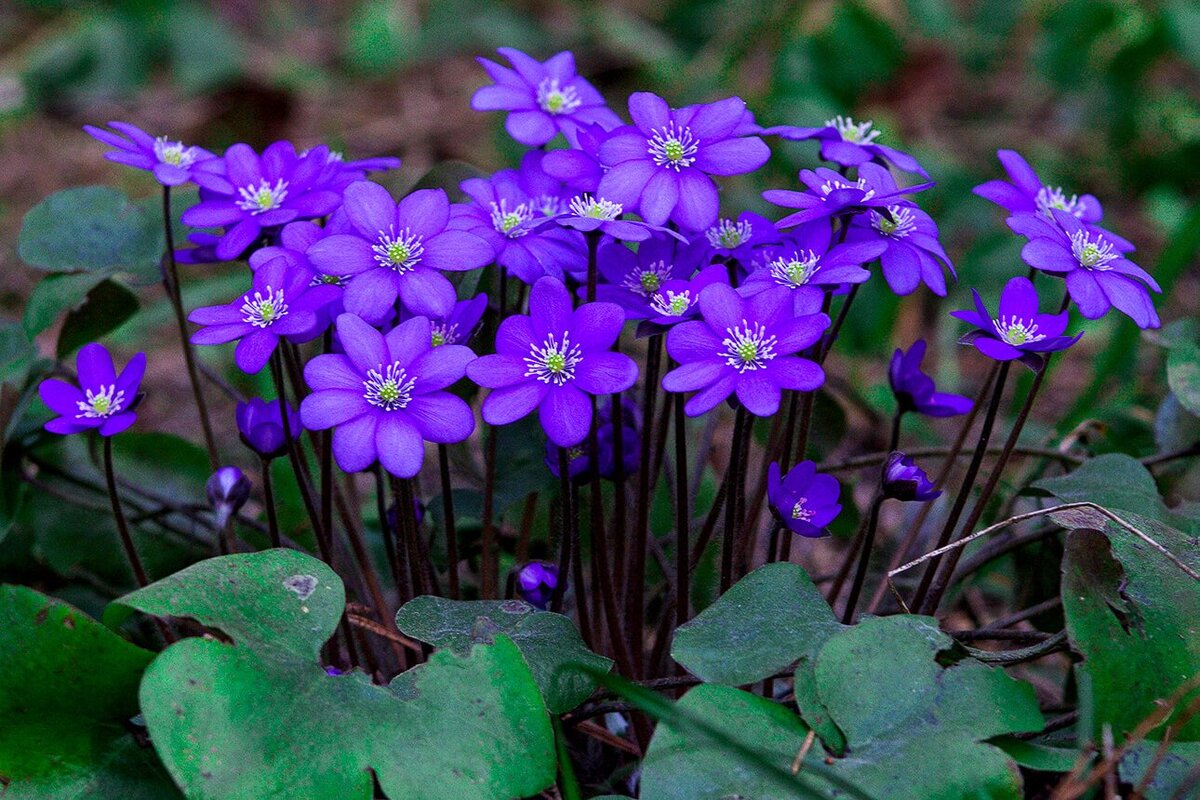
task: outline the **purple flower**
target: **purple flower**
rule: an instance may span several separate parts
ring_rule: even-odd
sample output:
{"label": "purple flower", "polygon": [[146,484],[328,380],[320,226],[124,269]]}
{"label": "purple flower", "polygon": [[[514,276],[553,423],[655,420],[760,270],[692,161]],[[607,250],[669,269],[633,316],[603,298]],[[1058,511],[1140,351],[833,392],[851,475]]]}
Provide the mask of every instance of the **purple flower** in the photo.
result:
{"label": "purple flower", "polygon": [[975,187],[974,193],[1006,209],[1012,214],[1037,214],[1050,219],[1052,210],[1061,210],[1089,224],[1098,222],[1102,216],[1102,206],[1093,195],[1067,196],[1061,187],[1045,185],[1022,156],[1012,150],[998,150],[997,156],[1009,177],[1009,181],[992,180]]}
{"label": "purple flower", "polygon": [[324,227],[310,221],[293,222],[283,227],[279,234],[278,244],[265,246],[254,251],[248,259],[249,265],[255,272],[263,265],[277,258],[283,258],[289,266],[305,271],[313,286],[321,285],[335,287],[344,287],[349,276],[323,273],[309,258],[307,252],[318,241],[329,236],[350,230],[345,214],[339,209],[330,218]]}
{"label": "purple flower", "polygon": [[746,108],[741,98],[733,97],[713,103],[672,110],[663,99],[649,92],[636,92],[629,97],[629,111],[635,125],[617,129],[600,147],[601,161],[612,168],[601,179],[598,194],[637,211],[650,224],[663,225],[670,219],[689,231],[702,230],[717,222],[718,191],[710,175],[734,175],[755,171],[767,161],[771,152],[761,138],[737,135],[736,129],[743,121]]}
{"label": "purple flower", "polygon": [[385,336],[358,317],[349,313],[339,316],[336,323],[338,338],[346,354],[319,354],[304,367],[305,380],[314,391],[301,402],[301,417],[305,427],[314,430],[334,428],[332,448],[338,465],[346,472],[363,471],[378,460],[389,473],[406,479],[419,473],[424,459],[424,442],[451,443],[464,440],[474,431],[474,416],[465,401],[444,390],[464,376],[466,366],[476,357],[469,348],[459,345],[432,346],[432,327],[428,319],[420,316],[401,323]]}
{"label": "purple flower", "polygon": [[571,199],[565,212],[554,218],[558,225],[588,234],[599,231],[619,240],[628,241],[642,241],[657,233],[667,234],[685,242],[685,238],[676,232],[664,227],[646,222],[620,219],[625,210],[622,204],[588,194],[584,194]]}
{"label": "purple flower", "polygon": [[[728,268],[722,264],[715,264],[706,267],[688,280],[669,280],[662,285],[656,294],[648,298],[650,310],[646,322],[654,326],[669,327],[698,316],[700,312],[699,297],[706,287],[713,284],[720,284],[728,286]],[[639,327],[639,336],[644,335]]]}
{"label": "purple flower", "polygon": [[1162,291],[1152,276],[1125,257],[1124,253],[1131,248],[1121,239],[1098,227],[1086,225],[1070,213],[1055,209],[1051,211],[1053,223],[1029,227],[1033,237],[1022,249],[1022,259],[1031,266],[1047,272],[1062,274],[1065,278],[1067,290],[1085,318],[1094,319],[1101,317],[1114,307],[1131,318],[1141,328],[1158,328],[1160,321],[1146,286],[1156,292]]}
{"label": "purple flower", "polygon": [[928,478],[925,472],[917,466],[912,458],[896,451],[891,453],[884,468],[883,485],[883,494],[885,498],[907,501],[918,501],[923,502],[935,499],[942,494]]}
{"label": "purple flower", "polygon": [[943,297],[947,294],[943,268],[956,277],[953,266],[938,239],[938,228],[929,215],[915,206],[894,205],[878,210],[871,210],[853,220],[846,241],[853,242],[878,242],[885,246],[879,257],[884,278],[894,293],[902,296],[910,294],[923,282],[936,294]]}
{"label": "purple flower", "polygon": [[84,130],[94,138],[117,149],[104,154],[107,160],[152,172],[157,181],[165,186],[175,186],[191,181],[193,166],[216,157],[213,153],[196,146],[184,146],[182,142],[170,140],[166,136],[152,137],[140,128],[125,122],[112,121],[107,124],[117,133],[90,125],[84,125]]}
{"label": "purple flower", "polygon": [[779,464],[773,461],[768,468],[768,497],[770,508],[778,522],[792,532],[811,538],[816,538],[828,535],[827,527],[838,515],[842,508],[839,502],[840,483],[830,475],[817,473],[815,464],[811,461],[802,461],[794,466],[782,478]]}
{"label": "purple flower", "polygon": [[[638,471],[640,460],[640,416],[636,405],[630,398],[623,398],[621,406],[622,475],[628,475]],[[597,421],[597,444],[599,452],[599,477],[614,481],[616,473],[614,426],[612,416],[611,398],[600,406]],[[581,443],[567,449],[568,461],[568,475],[571,479],[581,483],[590,479],[593,462],[590,446],[590,438]],[[548,440],[544,462],[555,478],[560,477],[559,464],[560,448]]]}
{"label": "purple flower", "polygon": [[387,171],[397,169],[401,166],[401,159],[393,157],[377,157],[345,162],[343,153],[329,150],[324,168],[316,182],[316,186],[342,193],[350,184],[367,179],[368,172]]}
{"label": "purple flower", "polygon": [[558,585],[558,570],[554,565],[542,562],[529,562],[518,571],[516,579],[517,592],[522,599],[538,609],[545,610],[549,604]]}
{"label": "purple flower", "polygon": [[44,403],[59,416],[46,423],[45,429],[53,433],[67,435],[97,428],[100,435],[107,437],[125,431],[136,419],[134,409],[140,399],[138,391],[146,366],[145,353],[137,353],[117,376],[111,355],[105,347],[97,343],[89,343],[81,348],[76,358],[78,387],[60,379],[46,379],[39,386],[39,394]]}
{"label": "purple flower", "polygon": [[313,285],[310,272],[290,265],[282,256],[262,265],[254,274],[251,290],[229,304],[197,308],[189,316],[189,320],[204,327],[192,334],[191,342],[200,345],[214,345],[239,340],[235,353],[235,362],[246,373],[255,374],[265,366],[282,336],[293,342],[308,341],[322,333],[322,309],[337,298],[339,291],[335,286]]}
{"label": "purple flower", "polygon": [[206,493],[215,515],[215,521],[218,527],[224,527],[230,517],[237,514],[249,497],[251,488],[250,482],[240,469],[234,466],[223,466],[213,473],[206,483]]}
{"label": "purple flower", "polygon": [[434,347],[449,345],[466,344],[474,333],[488,304],[488,296],[482,293],[467,300],[457,301],[451,313],[445,317],[431,319],[431,342]]}
{"label": "purple flower", "polygon": [[826,293],[843,284],[863,283],[871,274],[860,266],[875,259],[883,252],[885,245],[878,242],[861,242],[831,245],[831,233],[828,224],[801,227],[781,245],[767,248],[758,255],[759,267],[749,275],[739,290],[745,296],[750,296],[771,288],[781,286],[789,290],[793,303],[793,313],[798,316],[820,312]]}
{"label": "purple flower", "polygon": [[476,90],[470,105],[476,111],[508,111],[505,128],[516,141],[529,146],[542,146],[561,131],[571,144],[575,143],[577,130],[581,125],[598,124],[610,129],[620,124],[620,119],[608,108],[604,99],[590,83],[577,75],[572,52],[560,52],[543,63],[520,51],[510,48],[499,48],[498,52],[510,61],[511,69],[484,58],[477,59],[494,83]]}
{"label": "purple flower", "polygon": [[593,194],[597,191],[600,181],[608,168],[600,162],[600,147],[608,137],[608,131],[599,125],[595,124],[579,128],[576,133],[577,141],[571,149],[554,150],[546,153],[541,164],[546,173],[554,178],[563,182],[572,192]]}
{"label": "purple flower", "polygon": [[798,178],[808,191],[780,190],[767,190],[761,195],[770,202],[784,207],[800,209],[776,222],[776,227],[783,228],[834,216],[860,213],[864,210],[899,205],[912,205],[903,196],[925,190],[934,184],[928,182],[899,189],[889,171],[880,165],[868,162],[861,165],[857,179],[853,181],[830,169],[802,170]]}
{"label": "purple flower", "polygon": [[298,440],[303,429],[299,415],[288,403],[287,429],[285,433],[281,408],[278,399],[265,400],[255,397],[239,403],[236,408],[235,418],[240,438],[243,444],[263,459],[271,460],[286,453],[288,448],[287,432],[293,441]]}
{"label": "purple flower", "polygon": [[1069,313],[1047,314],[1039,313],[1039,302],[1033,283],[1025,277],[1014,277],[1007,282],[1001,294],[998,317],[993,318],[985,306],[978,292],[972,289],[976,309],[950,312],[952,316],[967,322],[979,329],[966,335],[961,341],[972,345],[985,355],[997,361],[1020,359],[1028,366],[1037,370],[1042,362],[1039,353],[1059,351],[1069,348],[1082,334],[1071,337],[1062,335],[1069,321]]}
{"label": "purple flower", "polygon": [[619,337],[626,316],[617,304],[602,302],[584,304],[574,310],[565,284],[547,276],[536,282],[530,292],[529,314],[506,318],[496,334],[496,354],[484,356],[469,365],[466,373],[476,384],[493,389],[482,405],[483,420],[493,425],[509,424],[538,409],[540,421],[553,444],[569,448],[584,441],[592,422],[592,405],[588,395],[605,395],[629,389],[637,379],[637,366],[629,356],[609,350]]}
{"label": "purple flower", "polygon": [[929,179],[927,171],[911,155],[887,146],[876,143],[875,139],[880,135],[880,131],[874,130],[872,121],[856,122],[851,118],[839,116],[825,122],[824,127],[812,127],[776,126],[762,130],[762,135],[777,135],[785,139],[796,141],[816,139],[821,142],[820,155],[822,159],[847,167],[855,167],[870,161],[890,163],[905,172],[917,174],[924,178]]}
{"label": "purple flower", "polygon": [[449,229],[451,206],[443,189],[417,190],[397,203],[382,186],[364,180],[347,187],[344,198],[349,231],[317,240],[307,251],[308,258],[322,273],[351,276],[344,294],[345,310],[377,325],[392,314],[397,296],[413,314],[443,317],[452,312],[456,297],[454,287],[439,270],[467,271],[490,262],[495,254],[487,242],[466,231]]}
{"label": "purple flower", "polygon": [[716,260],[736,262],[745,269],[753,262],[755,253],[761,248],[780,243],[781,235],[774,223],[758,214],[747,211],[741,213],[736,220],[723,218],[704,231],[703,237],[695,237],[693,246],[703,263],[710,263]]}
{"label": "purple flower", "polygon": [[819,365],[795,354],[819,340],[830,321],[824,313],[795,317],[789,292],[781,287],[764,291],[746,299],[727,285],[715,283],[701,291],[699,301],[702,318],[674,326],[667,335],[666,352],[680,364],[663,378],[662,387],[669,392],[698,392],[686,403],[685,410],[690,417],[703,414],[734,393],[745,408],[756,416],[771,416],[778,410],[782,390],[813,391],[824,383],[824,373]]}
{"label": "purple flower", "polygon": [[[533,172],[532,167],[524,171],[502,170],[488,179],[475,178],[462,182],[461,188],[473,201],[468,205],[454,206],[449,227],[475,234],[493,249],[496,262],[524,283],[531,284],[542,276],[549,275],[562,279],[564,272],[585,268],[587,257],[583,239],[578,233],[555,226],[539,226],[544,219],[559,213],[564,202],[552,186],[538,186],[528,176]],[[527,155],[524,163],[539,161],[543,154],[536,151]]]}
{"label": "purple flower", "polygon": [[667,284],[685,284],[695,271],[699,263],[695,253],[664,234],[656,234],[639,243],[636,253],[621,242],[611,240],[601,243],[597,252],[597,267],[601,281],[597,288],[597,299],[622,305],[628,319],[642,319],[658,315],[651,304]]}
{"label": "purple flower", "polygon": [[923,372],[920,366],[928,347],[924,339],[918,339],[906,352],[898,348],[891,359],[889,371],[889,382],[901,413],[914,412],[932,417],[949,417],[964,414],[971,410],[974,401],[966,397],[954,394],[937,392],[933,378]]}
{"label": "purple flower", "polygon": [[185,211],[181,218],[184,223],[196,227],[228,227],[216,246],[215,255],[222,260],[230,260],[239,256],[259,238],[263,230],[280,226],[297,219],[318,217],[331,213],[341,201],[339,193],[318,185],[328,157],[328,148],[320,146],[298,156],[291,142],[281,141],[268,146],[260,156],[249,145],[238,143],[229,148],[222,159],[204,162],[193,172],[192,179],[201,186],[201,202]]}

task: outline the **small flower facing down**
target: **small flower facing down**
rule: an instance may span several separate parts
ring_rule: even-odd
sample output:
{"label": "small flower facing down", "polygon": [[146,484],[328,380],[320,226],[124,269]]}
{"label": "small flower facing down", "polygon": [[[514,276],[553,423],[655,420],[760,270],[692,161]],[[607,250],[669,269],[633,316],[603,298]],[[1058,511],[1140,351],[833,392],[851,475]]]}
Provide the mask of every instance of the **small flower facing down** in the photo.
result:
{"label": "small flower facing down", "polygon": [[251,491],[251,483],[239,468],[232,466],[225,466],[218,469],[206,482],[206,491],[209,502],[214,512],[216,525],[223,528],[228,520],[239,512],[248,499]]}
{"label": "small flower facing down", "polygon": [[515,140],[528,146],[537,147],[547,143],[560,131],[574,146],[578,127],[595,123],[610,129],[620,124],[620,118],[607,107],[605,100],[591,84],[577,74],[573,54],[567,51],[561,52],[542,63],[514,48],[499,48],[498,52],[510,61],[511,69],[484,58],[476,59],[495,83],[476,90],[470,105],[476,111],[508,111],[505,128]]}
{"label": "small flower facing down", "polygon": [[917,466],[912,458],[894,450],[889,456],[884,468],[882,488],[884,497],[890,499],[924,502],[935,499],[942,494],[929,479],[925,472]]}
{"label": "small flower facing down", "polygon": [[823,127],[776,126],[762,130],[762,135],[776,135],[792,141],[817,140],[821,142],[820,153],[821,158],[844,167],[855,167],[870,161],[890,163],[905,172],[917,174],[928,180],[929,175],[916,159],[905,152],[875,142],[881,133],[870,120],[856,122],[850,117],[840,115],[826,121]]}
{"label": "small flower facing down", "polygon": [[928,182],[901,188],[897,186],[889,171],[880,165],[868,162],[860,166],[857,180],[852,180],[832,170],[821,168],[814,170],[801,170],[799,180],[806,187],[806,191],[772,189],[763,192],[764,199],[777,205],[798,210],[777,221],[776,227],[785,228],[834,216],[860,213],[869,209],[878,209],[896,205],[911,206],[911,202],[903,197],[930,188],[934,183]]}
{"label": "small flower facing down", "polygon": [[145,370],[146,358],[144,353],[137,353],[117,376],[111,355],[105,347],[97,343],[89,343],[79,350],[76,360],[78,387],[60,379],[46,379],[39,386],[39,394],[44,403],[59,416],[46,423],[45,429],[53,433],[66,435],[97,429],[101,436],[111,436],[126,430],[136,419],[134,408],[139,400],[138,390]]}
{"label": "small flower facing down", "polygon": [[818,364],[795,354],[817,342],[831,321],[824,313],[794,317],[790,293],[782,287],[772,288],[745,299],[726,284],[712,283],[700,293],[699,302],[702,319],[678,324],[667,333],[666,350],[680,365],[663,377],[662,386],[668,392],[697,392],[684,407],[689,416],[702,415],[733,394],[755,416],[771,416],[778,411],[782,390],[813,391],[824,383],[824,373]]}
{"label": "small flower facing down", "polygon": [[650,224],[663,225],[670,219],[687,231],[702,231],[717,222],[719,198],[717,188],[710,176],[738,175],[756,170],[768,160],[771,151],[758,136],[740,134],[737,129],[745,117],[746,105],[739,97],[673,110],[662,98],[648,92],[636,92],[629,97],[629,109],[634,125],[616,129],[600,148],[600,161],[611,168],[601,179],[598,194],[638,212]]}
{"label": "small flower facing down", "polygon": [[[638,471],[640,460],[640,415],[636,405],[630,398],[623,398],[621,406],[622,459],[622,475],[629,475]],[[610,399],[600,406],[597,421],[597,443],[599,451],[599,477],[608,480],[614,480],[617,474],[615,456],[612,404]],[[594,460],[591,455],[590,438],[581,443],[568,449],[568,477],[580,483],[588,481],[591,477]],[[555,478],[560,478],[560,448],[548,440],[544,462]]]}
{"label": "small flower facing down", "polygon": [[[237,405],[235,415],[239,436],[243,444],[264,460],[271,460],[287,452],[288,444],[279,401],[274,399],[251,398]],[[291,435],[293,441],[298,440],[303,429],[299,414],[288,404],[287,430]]]}
{"label": "small flower facing down", "polygon": [[344,295],[345,310],[377,325],[391,316],[397,297],[413,314],[443,317],[452,312],[456,297],[454,287],[440,270],[465,271],[481,267],[493,259],[493,249],[483,240],[467,231],[448,229],[452,207],[443,189],[417,190],[397,203],[382,186],[363,180],[346,188],[344,208],[350,228],[344,233],[327,236],[314,243],[307,252],[309,260],[321,273],[350,276]]}
{"label": "small flower facing down", "polygon": [[625,314],[617,304],[603,302],[587,303],[572,310],[571,298],[564,283],[546,276],[535,283],[530,293],[529,314],[512,316],[502,322],[496,336],[496,353],[479,358],[467,366],[467,376],[481,386],[493,389],[482,405],[483,420],[492,425],[507,425],[538,409],[540,421],[550,440],[559,447],[572,447],[584,441],[592,423],[592,406],[589,395],[605,395],[629,389],[637,379],[637,366],[629,356],[611,351],[625,322]]}
{"label": "small flower facing down", "polygon": [[337,317],[337,335],[345,354],[319,354],[304,367],[305,380],[314,391],[301,402],[301,418],[307,428],[315,430],[333,429],[333,454],[340,468],[347,472],[363,471],[377,461],[391,474],[405,479],[419,473],[424,459],[424,441],[447,444],[465,440],[474,430],[474,416],[464,400],[445,390],[463,377],[467,365],[476,357],[465,345],[432,346],[432,323],[423,316],[401,322],[385,336],[358,317],[348,313]]}
{"label": "small flower facing down", "polygon": [[153,137],[140,128],[125,122],[112,121],[107,124],[113,131],[89,125],[84,125],[84,130],[94,138],[117,149],[104,154],[107,160],[151,172],[157,181],[164,186],[177,186],[192,180],[192,166],[217,157],[212,153],[197,146],[185,146],[182,142],[171,140],[165,136]]}
{"label": "small flower facing down", "polygon": [[904,296],[912,293],[923,283],[939,296],[945,297],[947,291],[944,270],[956,277],[955,270],[939,240],[937,226],[929,215],[915,206],[901,205],[890,205],[883,208],[871,210],[855,219],[850,228],[847,238],[847,242],[876,242],[885,246],[880,258],[881,271],[891,290],[898,295]]}
{"label": "small flower facing down", "polygon": [[243,296],[226,305],[197,308],[188,316],[191,322],[204,326],[192,335],[191,342],[200,345],[217,345],[239,339],[235,352],[235,361],[240,369],[249,374],[255,374],[265,366],[282,338],[297,342],[308,341],[322,333],[323,309],[342,293],[336,286],[323,285],[313,286],[309,271],[288,264],[287,259],[281,257],[262,265],[254,274],[251,289]]}
{"label": "small flower facing down", "polygon": [[972,345],[985,355],[997,361],[1008,361],[1019,359],[1032,369],[1039,370],[1044,360],[1039,354],[1065,350],[1075,343],[1083,333],[1072,337],[1063,335],[1069,320],[1069,313],[1045,314],[1039,312],[1039,302],[1033,283],[1025,277],[1016,277],[1009,280],[1002,291],[997,317],[992,317],[977,291],[972,290],[976,309],[950,312],[952,316],[967,322],[978,329],[961,338],[962,343]]}
{"label": "small flower facing down", "polygon": [[960,395],[938,392],[933,378],[922,371],[921,364],[927,349],[926,340],[918,339],[906,352],[898,348],[891,359],[889,371],[889,382],[901,413],[914,412],[928,416],[942,418],[965,414],[971,410],[973,403],[971,399]]}
{"label": "small flower facing down", "polygon": [[1030,240],[1022,249],[1022,258],[1027,264],[1043,271],[1062,275],[1065,279],[1067,291],[1085,318],[1096,319],[1103,316],[1114,307],[1128,316],[1142,329],[1159,327],[1160,321],[1147,288],[1155,292],[1161,292],[1161,288],[1153,277],[1126,257],[1125,253],[1133,248],[1124,240],[1098,227],[1086,225],[1070,213],[1056,209],[1051,212],[1054,223],[1027,227],[1031,235]]}
{"label": "small flower facing down", "polygon": [[297,219],[316,218],[333,212],[341,200],[340,194],[317,183],[325,167],[329,152],[327,147],[318,146],[299,156],[291,142],[282,141],[271,144],[260,156],[248,145],[240,143],[232,145],[221,160],[206,161],[193,171],[192,179],[201,186],[201,202],[183,212],[182,222],[195,227],[227,227],[215,249],[216,256],[223,260],[231,260],[238,257],[258,239],[264,230],[278,227]]}
{"label": "small flower facing down", "polygon": [[528,562],[518,572],[516,578],[516,590],[520,597],[532,606],[542,610],[546,610],[558,585],[558,571],[556,566],[542,562]]}
{"label": "small flower facing down", "polygon": [[992,180],[975,187],[973,193],[1004,208],[1014,215],[1023,214],[1035,214],[1050,220],[1053,209],[1063,211],[1088,224],[1099,222],[1102,216],[1102,206],[1093,195],[1067,195],[1061,187],[1045,185],[1022,155],[1010,150],[998,150],[997,156],[1009,177],[1009,181]]}
{"label": "small flower facing down", "polygon": [[816,465],[811,461],[802,461],[791,468],[782,478],[779,464],[773,461],[768,467],[768,498],[771,510],[778,522],[790,531],[809,538],[816,538],[828,535],[827,527],[838,515],[842,508],[839,502],[840,483],[830,475],[816,473]]}

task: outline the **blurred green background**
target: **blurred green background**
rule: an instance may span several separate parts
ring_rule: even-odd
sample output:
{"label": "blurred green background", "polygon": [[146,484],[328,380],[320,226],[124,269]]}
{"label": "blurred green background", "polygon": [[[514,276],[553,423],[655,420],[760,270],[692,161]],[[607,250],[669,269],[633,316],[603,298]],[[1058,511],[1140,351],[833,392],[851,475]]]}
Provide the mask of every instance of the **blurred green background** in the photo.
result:
{"label": "blurred green background", "polygon": [[[516,163],[520,150],[504,136],[501,115],[472,113],[469,96],[485,77],[472,58],[509,44],[543,58],[567,47],[620,113],[630,90],[651,89],[679,105],[738,93],[765,124],[815,125],[839,112],[876,121],[885,142],[912,150],[940,183],[920,200],[938,221],[961,278],[948,304],[923,291],[898,302],[878,280],[861,294],[844,346],[873,358],[847,359],[834,370],[882,406],[883,354],[923,334],[949,355],[959,328],[944,313],[965,300],[965,287],[978,286],[986,294],[1025,269],[999,211],[969,193],[970,186],[1001,173],[993,153],[1001,146],[1021,150],[1047,180],[1103,199],[1107,224],[1140,245],[1137,258],[1168,290],[1159,307],[1165,322],[1192,312],[1200,298],[1196,261],[1200,232],[1200,5],[1184,0],[1146,4],[1108,0],[1046,2],[921,0],[826,2],[563,2],[513,2],[368,0],[333,2],[8,0],[0,12],[0,319],[17,320],[38,276],[16,258],[16,235],[23,212],[52,191],[77,184],[114,183],[138,197],[155,189],[143,175],[109,164],[79,126],[116,118],[214,149],[241,140],[259,147],[284,136],[304,147],[323,141],[354,156],[399,154],[405,167],[383,181],[399,193],[444,159],[461,160],[487,170]],[[1154,410],[1166,392],[1158,349],[1144,345],[1134,326],[1115,319],[1089,324],[1081,346],[1064,362],[1038,410],[1044,424],[1067,413],[1066,428],[1090,416],[1102,416],[1134,451],[1152,448]],[[794,185],[797,168],[816,165],[815,145],[775,141],[773,161],[757,174],[726,183],[725,212],[770,209],[757,197],[763,188]],[[942,377],[969,390],[983,365],[968,355],[942,359]],[[146,326],[160,325],[171,343],[165,303],[161,314],[133,322],[114,338],[132,348],[147,346]],[[150,384],[185,390],[179,369],[153,367]]]}

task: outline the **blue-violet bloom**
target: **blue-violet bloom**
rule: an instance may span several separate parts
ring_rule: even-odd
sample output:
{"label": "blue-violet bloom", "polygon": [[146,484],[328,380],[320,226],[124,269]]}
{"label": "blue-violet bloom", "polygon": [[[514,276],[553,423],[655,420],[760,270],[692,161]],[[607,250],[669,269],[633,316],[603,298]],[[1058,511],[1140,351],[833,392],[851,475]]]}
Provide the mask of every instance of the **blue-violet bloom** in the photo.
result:
{"label": "blue-violet bloom", "polygon": [[1082,334],[1072,337],[1063,335],[1069,321],[1069,313],[1047,314],[1040,313],[1038,297],[1032,281],[1024,277],[1014,277],[1007,282],[1001,295],[997,317],[992,317],[977,291],[972,289],[976,309],[955,311],[950,314],[974,326],[978,329],[966,335],[961,341],[974,346],[985,355],[997,361],[1009,361],[1017,359],[1036,370],[1043,361],[1038,354],[1064,350],[1074,344]]}
{"label": "blue-violet bloom", "polygon": [[281,407],[278,399],[265,399],[254,397],[237,404],[235,411],[235,420],[241,441],[262,459],[271,460],[286,453],[289,445],[288,433],[293,441],[298,440],[303,430],[299,414],[290,404],[286,404],[287,412],[286,431]]}
{"label": "blue-violet bloom", "polygon": [[906,501],[916,501],[923,502],[935,499],[942,494],[921,468],[917,466],[912,458],[896,450],[890,454],[884,469],[882,490],[885,498]]}
{"label": "blue-violet bloom", "polygon": [[97,429],[100,435],[107,437],[122,432],[132,425],[136,419],[135,407],[139,399],[138,390],[145,371],[146,359],[144,352],[136,354],[118,376],[110,352],[102,344],[90,343],[82,347],[76,357],[78,387],[63,380],[53,378],[44,380],[39,386],[39,394],[44,403],[59,416],[47,422],[44,428],[53,433],[66,435]]}
{"label": "blue-violet bloom", "polygon": [[531,605],[542,610],[546,610],[553,596],[558,584],[558,568],[552,564],[541,562],[529,562],[518,571],[516,579],[516,589],[521,598]]}
{"label": "blue-violet bloom", "polygon": [[884,277],[893,292],[902,296],[910,294],[923,282],[936,294],[945,297],[947,290],[943,269],[956,277],[953,266],[938,239],[938,227],[927,213],[912,205],[893,205],[878,209],[873,209],[855,218],[850,227],[847,242],[881,242],[885,247],[879,258]]}
{"label": "blue-violet bloom", "polygon": [[869,209],[913,204],[903,196],[930,188],[933,184],[928,182],[901,188],[897,186],[889,171],[880,165],[869,162],[860,166],[857,179],[853,181],[830,169],[800,170],[799,179],[807,191],[771,189],[763,192],[762,196],[771,203],[798,210],[777,221],[775,226],[783,228],[834,216],[853,214]]}
{"label": "blue-violet bloom", "polygon": [[941,418],[965,414],[973,408],[973,400],[964,396],[936,391],[935,381],[921,369],[921,363],[926,353],[927,345],[924,339],[919,339],[906,351],[898,349],[894,352],[889,369],[889,382],[901,413],[914,412],[928,416]]}
{"label": "blue-violet bloom", "polygon": [[192,180],[193,165],[216,158],[215,154],[196,146],[185,146],[182,142],[172,140],[165,136],[154,137],[134,125],[118,121],[112,121],[107,124],[116,132],[89,125],[84,125],[84,130],[94,138],[117,149],[104,154],[107,160],[151,172],[157,181],[164,186],[177,186]]}
{"label": "blue-violet bloom", "polygon": [[904,172],[912,173],[928,179],[929,175],[916,159],[907,153],[875,142],[881,132],[869,121],[855,122],[851,117],[839,115],[825,122],[823,127],[774,126],[763,130],[762,135],[776,135],[792,141],[815,140],[821,141],[820,158],[845,167],[856,167],[870,161],[890,163]]}
{"label": "blue-violet bloom", "polygon": [[886,246],[878,242],[859,242],[831,245],[831,233],[827,223],[815,226],[804,226],[780,245],[767,248],[757,256],[758,267],[744,281],[739,290],[744,296],[750,296],[771,288],[781,286],[789,290],[793,303],[793,313],[798,316],[821,312],[826,294],[843,285],[862,283],[869,279],[871,273],[861,266],[880,256]]}
{"label": "blue-violet bloom", "polygon": [[817,472],[813,461],[800,461],[783,476],[778,462],[772,462],[768,469],[768,500],[772,512],[778,522],[792,532],[810,538],[816,538],[828,535],[827,527],[838,515],[842,508],[839,502],[841,485],[833,476]]}
{"label": "blue-violet bloom", "polygon": [[990,180],[974,188],[974,193],[1006,209],[1012,214],[1036,214],[1050,220],[1052,210],[1063,211],[1089,224],[1098,222],[1103,217],[1101,203],[1091,194],[1068,196],[1061,187],[1044,184],[1026,160],[1015,151],[999,149],[997,156],[1009,177],[1009,181]]}

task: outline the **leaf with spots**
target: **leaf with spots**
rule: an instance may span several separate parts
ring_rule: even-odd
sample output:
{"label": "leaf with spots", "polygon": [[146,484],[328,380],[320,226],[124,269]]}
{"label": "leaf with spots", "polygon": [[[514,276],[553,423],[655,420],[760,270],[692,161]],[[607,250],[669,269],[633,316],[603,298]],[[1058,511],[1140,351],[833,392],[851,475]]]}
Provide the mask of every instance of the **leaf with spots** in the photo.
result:
{"label": "leaf with spots", "polygon": [[132,719],[138,712],[137,691],[142,672],[155,655],[133,645],[69,605],[24,587],[0,586],[0,652],[4,653],[0,684],[0,774],[7,783],[4,800],[88,798],[121,798],[125,800],[158,800],[180,797],[152,749],[134,739]]}
{"label": "leaf with spots", "polygon": [[189,617],[220,631],[233,643],[190,637],[166,649],[147,670],[139,694],[146,725],[165,765],[190,799],[255,800],[265,797],[335,797],[347,800],[368,800],[374,795],[372,772],[388,798],[422,800],[450,797],[477,800],[534,796],[555,780],[555,749],[550,721],[535,680],[515,644],[502,634],[459,655],[443,650],[401,677],[401,691],[375,685],[359,670],[331,677],[318,661],[321,645],[335,630],[343,608],[344,589],[340,580],[322,562],[292,550],[212,558],[123,599],[110,610],[113,623],[134,608],[161,615]]}

